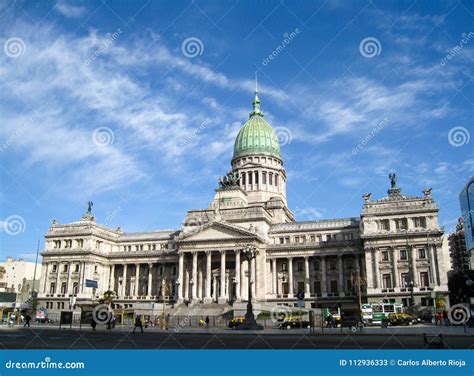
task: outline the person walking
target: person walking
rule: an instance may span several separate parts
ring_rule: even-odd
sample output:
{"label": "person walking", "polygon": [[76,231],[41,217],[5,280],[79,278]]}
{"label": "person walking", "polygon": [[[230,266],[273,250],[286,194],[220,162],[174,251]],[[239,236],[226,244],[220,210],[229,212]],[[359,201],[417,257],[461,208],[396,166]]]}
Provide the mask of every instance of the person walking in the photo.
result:
{"label": "person walking", "polygon": [[26,314],[25,319],[24,327],[28,327],[29,329],[30,325],[31,317],[29,314]]}
{"label": "person walking", "polygon": [[95,317],[92,317],[91,326],[93,331],[97,330],[96,329],[97,323],[94,318]]}
{"label": "person walking", "polygon": [[206,316],[205,321],[205,326],[207,331],[209,331],[209,325],[210,321],[209,316]]}
{"label": "person walking", "polygon": [[143,327],[141,319],[141,316],[139,315],[137,315],[135,319],[134,327],[133,332],[133,334],[138,327],[139,327],[142,333],[143,333]]}

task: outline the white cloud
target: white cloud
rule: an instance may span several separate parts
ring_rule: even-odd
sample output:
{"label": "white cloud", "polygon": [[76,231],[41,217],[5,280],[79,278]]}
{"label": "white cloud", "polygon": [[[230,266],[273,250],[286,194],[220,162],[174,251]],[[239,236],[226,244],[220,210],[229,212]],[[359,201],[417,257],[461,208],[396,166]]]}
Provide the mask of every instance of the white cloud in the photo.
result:
{"label": "white cloud", "polygon": [[62,0],[58,0],[55,6],[55,10],[66,17],[71,18],[76,18],[80,17],[86,13],[87,9],[87,8],[83,6],[74,5],[66,2],[67,1]]}

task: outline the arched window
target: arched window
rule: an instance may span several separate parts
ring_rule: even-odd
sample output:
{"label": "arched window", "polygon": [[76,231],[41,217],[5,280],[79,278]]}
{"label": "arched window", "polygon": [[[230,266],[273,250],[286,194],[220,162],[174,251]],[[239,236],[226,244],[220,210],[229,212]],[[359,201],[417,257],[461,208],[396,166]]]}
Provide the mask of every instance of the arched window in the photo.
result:
{"label": "arched window", "polygon": [[248,172],[248,184],[251,185],[252,185],[252,172]]}
{"label": "arched window", "polygon": [[278,180],[279,176],[278,174],[275,174],[275,186],[278,187],[279,183],[278,184],[279,178]]}
{"label": "arched window", "polygon": [[254,180],[257,185],[259,184],[259,180],[258,171],[255,171],[255,180]]}
{"label": "arched window", "polygon": [[241,182],[242,186],[245,186],[246,184],[246,173],[242,173]]}
{"label": "arched window", "polygon": [[269,175],[269,185],[272,185],[273,183],[273,173],[270,172]]}
{"label": "arched window", "polygon": [[262,184],[266,185],[267,183],[267,174],[266,172],[262,172]]}

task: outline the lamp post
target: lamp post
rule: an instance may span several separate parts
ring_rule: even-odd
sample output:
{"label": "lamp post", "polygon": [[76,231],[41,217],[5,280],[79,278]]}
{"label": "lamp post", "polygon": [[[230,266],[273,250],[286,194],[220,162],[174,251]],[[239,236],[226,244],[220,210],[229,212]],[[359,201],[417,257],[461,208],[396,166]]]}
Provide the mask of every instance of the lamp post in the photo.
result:
{"label": "lamp post", "polygon": [[249,244],[245,246],[242,252],[243,255],[248,262],[248,298],[247,309],[244,322],[237,328],[244,330],[263,330],[263,326],[256,322],[255,317],[253,313],[252,302],[252,283],[254,283],[251,278],[251,264],[258,254],[258,251],[255,246]]}

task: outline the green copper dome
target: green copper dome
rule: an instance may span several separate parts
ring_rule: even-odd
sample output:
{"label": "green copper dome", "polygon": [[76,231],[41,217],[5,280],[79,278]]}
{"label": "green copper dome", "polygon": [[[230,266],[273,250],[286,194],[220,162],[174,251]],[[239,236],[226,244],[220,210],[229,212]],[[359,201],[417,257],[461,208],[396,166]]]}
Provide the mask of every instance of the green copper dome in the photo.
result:
{"label": "green copper dome", "polygon": [[249,119],[242,127],[239,132],[235,141],[234,148],[233,159],[243,156],[248,155],[263,154],[276,157],[281,159],[280,147],[276,133],[269,123],[264,118],[264,116],[260,109],[260,101],[256,92],[253,104],[253,111],[249,114]]}

